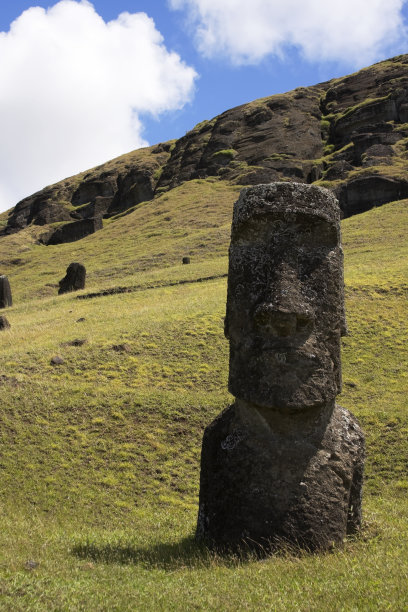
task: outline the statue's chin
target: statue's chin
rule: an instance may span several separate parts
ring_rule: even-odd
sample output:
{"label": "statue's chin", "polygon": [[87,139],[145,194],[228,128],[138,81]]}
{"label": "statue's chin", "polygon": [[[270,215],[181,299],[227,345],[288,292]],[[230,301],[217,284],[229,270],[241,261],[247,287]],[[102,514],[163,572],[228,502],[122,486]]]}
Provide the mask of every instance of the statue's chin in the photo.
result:
{"label": "statue's chin", "polygon": [[249,357],[245,360],[240,360],[239,367],[231,368],[229,389],[232,394],[248,402],[264,407],[290,411],[301,411],[319,407],[331,402],[335,399],[338,391],[334,373],[333,362],[327,352],[310,355],[300,353],[288,355],[286,362],[277,362],[274,354],[266,352],[253,358]]}
{"label": "statue's chin", "polygon": [[245,398],[248,402],[267,408],[291,412],[295,412],[322,407],[332,402],[335,398],[335,392],[316,392],[312,393],[306,385],[305,388],[299,388],[296,393],[292,394],[288,393],[285,389],[277,388],[273,389],[272,393],[267,397],[262,393],[257,394],[255,393],[251,394],[251,397]]}

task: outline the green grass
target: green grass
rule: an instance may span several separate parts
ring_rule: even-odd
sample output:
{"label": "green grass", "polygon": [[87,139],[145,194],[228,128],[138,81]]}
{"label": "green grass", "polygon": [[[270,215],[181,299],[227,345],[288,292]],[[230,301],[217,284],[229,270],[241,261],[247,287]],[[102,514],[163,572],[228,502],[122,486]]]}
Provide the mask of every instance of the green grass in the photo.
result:
{"label": "green grass", "polygon": [[1,271],[13,280],[13,293],[18,301],[55,295],[59,279],[63,277],[68,264],[74,261],[83,262],[87,269],[87,284],[90,289],[127,284],[138,284],[151,274],[173,278],[168,268],[181,264],[182,257],[186,255],[191,257],[192,264],[211,268],[211,260],[227,254],[232,206],[241,188],[221,181],[216,182],[197,180],[188,182],[153,200],[141,204],[131,213],[109,220],[103,230],[76,242],[55,246],[45,246],[37,243],[37,239],[44,229],[38,226],[31,226],[20,232],[0,239],[0,253]]}
{"label": "green grass", "polygon": [[215,153],[211,156],[216,158],[219,157],[223,157],[233,159],[237,153],[238,152],[233,149],[223,149],[215,152]]}
{"label": "green grass", "polygon": [[[200,447],[204,427],[232,400],[227,391],[228,345],[223,335],[230,214],[238,188],[220,182],[192,181],[108,223],[101,232],[73,244],[45,247],[35,244],[35,227],[0,240],[0,259],[13,287],[14,306],[4,312],[13,327],[1,333],[0,492],[0,609],[9,610],[345,610],[405,610],[408,606],[407,408],[408,372],[406,313],[408,201],[389,204],[343,221],[347,312],[350,335],[344,338],[343,359],[344,390],[338,401],[357,415],[366,433],[368,451],[364,503],[364,529],[358,539],[346,541],[344,549],[321,555],[295,555],[289,551],[260,560],[249,555],[221,557],[197,545],[193,539],[197,510]],[[133,292],[81,300],[75,293],[57,297],[55,285],[69,262],[78,259],[87,265],[89,282],[83,293],[119,286],[138,288]],[[169,286],[180,280],[192,281],[209,276],[220,276],[209,281]],[[52,367],[50,359],[58,353],[65,363]],[[192,256],[191,265],[180,265],[184,254]],[[86,341],[77,347],[71,343],[77,339]]]}

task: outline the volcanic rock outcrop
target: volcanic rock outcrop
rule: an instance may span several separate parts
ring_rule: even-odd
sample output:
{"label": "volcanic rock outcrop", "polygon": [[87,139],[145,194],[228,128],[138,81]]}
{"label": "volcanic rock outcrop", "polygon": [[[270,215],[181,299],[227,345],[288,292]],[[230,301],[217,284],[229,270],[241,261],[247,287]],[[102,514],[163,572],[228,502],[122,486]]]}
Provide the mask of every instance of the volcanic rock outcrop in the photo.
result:
{"label": "volcanic rock outcrop", "polygon": [[[45,225],[57,222],[69,222],[115,215],[129,209],[143,201],[152,199],[161,169],[170,156],[171,142],[134,151],[95,168],[50,186],[20,201],[10,212],[4,234],[14,233],[31,224]],[[68,231],[67,238],[71,237]]]}
{"label": "volcanic rock outcrop", "polygon": [[264,550],[283,544],[314,550],[325,550],[342,543],[345,536],[360,528],[364,449],[364,436],[356,419],[349,411],[335,404],[335,398],[341,388],[340,337],[346,331],[343,288],[343,256],[340,242],[339,203],[328,190],[302,184],[280,182],[244,189],[234,207],[229,258],[228,292],[225,331],[230,343],[229,389],[237,400],[205,429],[202,448],[199,507],[197,537],[221,548],[249,547]]}
{"label": "volcanic rock outcrop", "polygon": [[49,234],[42,238],[42,242],[48,245],[52,245],[76,241],[96,232],[102,228],[102,221],[101,217],[93,217],[95,218],[83,219],[83,220],[65,224]]}
{"label": "volcanic rock outcrop", "polygon": [[[348,76],[309,87],[301,87],[289,92],[256,100],[229,110],[210,120],[204,120],[180,139],[132,152],[74,177],[60,182],[24,199],[11,210],[6,227],[0,233],[13,233],[31,224],[41,225],[107,217],[130,210],[139,203],[156,197],[186,181],[213,177],[242,185],[258,184],[279,180],[318,184],[334,191],[339,200],[344,216],[349,216],[396,199],[407,197],[408,187],[408,55],[401,55],[374,65]],[[64,241],[71,239],[72,230],[59,229],[56,237]]]}
{"label": "volcanic rock outcrop", "polygon": [[86,271],[85,266],[79,263],[74,262],[69,265],[66,271],[66,276],[59,281],[59,289],[58,294],[63,294],[69,292],[76,291],[85,288]]}

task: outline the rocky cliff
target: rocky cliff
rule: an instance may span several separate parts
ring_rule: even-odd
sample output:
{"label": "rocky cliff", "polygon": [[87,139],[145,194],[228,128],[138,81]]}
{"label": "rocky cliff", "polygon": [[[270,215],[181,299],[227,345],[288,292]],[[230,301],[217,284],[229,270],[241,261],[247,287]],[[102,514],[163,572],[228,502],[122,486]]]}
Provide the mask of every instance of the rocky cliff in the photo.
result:
{"label": "rocky cliff", "polygon": [[10,212],[3,234],[16,232],[30,224],[52,225],[42,238],[46,244],[76,240],[101,227],[101,218],[117,215],[190,179],[213,177],[243,185],[282,180],[315,183],[335,190],[345,217],[391,201],[408,197],[408,55],[402,55],[374,65],[351,75],[306,88],[299,88],[287,93],[260,99],[227,111],[211,120],[204,121],[178,140],[135,151],[93,169],[50,186],[18,203]]}

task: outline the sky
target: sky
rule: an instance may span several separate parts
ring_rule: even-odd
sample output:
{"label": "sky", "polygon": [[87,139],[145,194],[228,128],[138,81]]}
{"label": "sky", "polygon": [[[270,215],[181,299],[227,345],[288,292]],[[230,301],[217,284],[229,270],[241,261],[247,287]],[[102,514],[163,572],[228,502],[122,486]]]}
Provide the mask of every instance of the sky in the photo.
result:
{"label": "sky", "polygon": [[137,148],[180,137],[204,119],[210,119],[228,109],[252,100],[342,76],[376,62],[408,51],[408,0],[225,0],[0,0],[0,212],[9,209],[21,199],[46,186]]}

